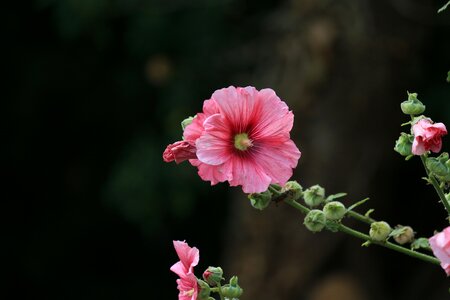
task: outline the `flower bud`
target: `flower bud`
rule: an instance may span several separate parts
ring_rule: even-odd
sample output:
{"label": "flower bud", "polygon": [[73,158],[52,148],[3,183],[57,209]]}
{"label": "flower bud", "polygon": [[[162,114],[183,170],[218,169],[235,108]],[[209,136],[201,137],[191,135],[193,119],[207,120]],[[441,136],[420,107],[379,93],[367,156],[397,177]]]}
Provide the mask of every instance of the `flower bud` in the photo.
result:
{"label": "flower bud", "polygon": [[297,200],[303,196],[303,189],[301,185],[296,181],[288,181],[284,186],[282,191],[285,193],[285,200]]}
{"label": "flower bud", "polygon": [[314,209],[309,212],[304,219],[304,224],[307,228],[309,230],[313,232],[319,232],[325,227],[326,223],[326,218],[324,212],[320,210],[316,209]]}
{"label": "flower bud", "polygon": [[402,132],[400,136],[397,140],[395,144],[394,150],[403,156],[407,156],[412,155],[412,147],[413,135],[404,133]]}
{"label": "flower bud", "polygon": [[272,199],[272,194],[268,189],[267,191],[260,193],[253,193],[248,195],[248,199],[250,200],[251,205],[255,208],[259,210],[262,210],[266,208],[270,203]]}
{"label": "flower bud", "polygon": [[407,243],[411,243],[414,239],[414,233],[413,229],[409,226],[403,226],[399,225],[394,229],[390,235],[391,235],[398,244],[402,245]]}
{"label": "flower bud", "polygon": [[223,278],[222,279],[223,272],[222,268],[218,267],[212,267],[210,266],[204,271],[203,276],[204,279],[209,285],[214,286],[218,284]]}
{"label": "flower bud", "polygon": [[443,161],[438,158],[432,157],[428,157],[426,160],[426,167],[434,174],[440,177],[444,177],[448,175],[450,172],[449,168],[447,166]]}
{"label": "flower bud", "polygon": [[237,276],[233,276],[230,280],[229,284],[222,286],[221,291],[222,295],[226,298],[232,299],[234,298],[238,298],[242,295],[243,291],[243,290],[238,284],[238,278]]}
{"label": "flower bud", "polygon": [[392,230],[388,223],[383,221],[379,221],[381,222],[376,222],[372,223],[370,229],[369,234],[370,236],[374,241],[381,242],[386,240]]}
{"label": "flower bud", "polygon": [[305,203],[309,206],[312,207],[316,207],[325,202],[325,189],[323,188],[319,185],[315,185],[313,186],[312,186],[306,190],[305,191],[303,195]]}
{"label": "flower bud", "polygon": [[195,117],[196,116],[192,117],[191,116],[187,118],[182,121],[181,124],[181,125],[183,132],[185,128],[192,123],[192,122]]}
{"label": "flower bud", "polygon": [[404,114],[411,115],[418,115],[424,112],[425,110],[425,106],[422,102],[417,99],[417,93],[408,93],[408,100],[405,101],[401,103],[401,109]]}
{"label": "flower bud", "polygon": [[199,291],[197,297],[198,300],[208,300],[210,295],[210,288],[208,284],[204,281],[199,279],[197,279],[197,282],[199,286]]}
{"label": "flower bud", "polygon": [[323,209],[326,219],[333,220],[339,220],[343,218],[347,211],[345,207],[341,202],[337,201],[333,201],[326,204]]}

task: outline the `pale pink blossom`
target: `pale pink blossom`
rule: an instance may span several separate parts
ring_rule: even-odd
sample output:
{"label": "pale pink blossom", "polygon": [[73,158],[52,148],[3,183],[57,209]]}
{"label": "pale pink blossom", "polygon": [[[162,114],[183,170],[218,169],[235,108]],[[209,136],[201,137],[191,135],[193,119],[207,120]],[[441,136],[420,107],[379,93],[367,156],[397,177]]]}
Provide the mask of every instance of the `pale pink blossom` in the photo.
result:
{"label": "pale pink blossom", "polygon": [[196,276],[194,274],[190,273],[185,276],[182,277],[176,281],[178,286],[177,287],[179,291],[179,300],[196,300],[199,291],[199,287]]}
{"label": "pale pink blossom", "polygon": [[441,150],[442,146],[442,136],[447,134],[446,126],[442,123],[433,123],[428,119],[420,119],[417,123],[413,125],[412,129],[414,134],[414,139],[412,147],[412,153],[415,155],[421,155],[429,151],[437,153]]}
{"label": "pale pink blossom", "polygon": [[195,159],[196,157],[196,150],[195,146],[191,143],[186,141],[178,141],[173,144],[169,144],[166,148],[163,154],[163,159],[165,162],[169,162],[174,161],[178,164],[186,160],[191,159]]}
{"label": "pale pink blossom", "polygon": [[441,261],[441,266],[445,271],[448,276],[450,276],[450,226],[428,239],[434,255],[439,259],[440,263]]}
{"label": "pale pink blossom", "polygon": [[170,270],[177,274],[177,275],[181,277],[189,273],[193,273],[193,268],[198,264],[199,260],[199,250],[195,247],[190,247],[186,242],[182,241],[173,241],[174,247],[180,260],[171,267]]}
{"label": "pale pink blossom", "polygon": [[203,112],[198,114],[191,124],[186,127],[184,133],[184,141],[195,143],[197,150],[197,159],[190,159],[191,164],[197,167],[201,178],[214,184],[221,182],[228,181],[231,186],[241,186],[245,193],[264,192],[271,183],[284,184],[291,176],[301,154],[297,147],[290,138],[290,131],[293,125],[293,114],[284,102],[270,89],[257,90],[253,87],[237,88],[231,86],[226,88],[215,91],[210,99],[204,102]]}
{"label": "pale pink blossom", "polygon": [[174,247],[180,260],[171,267],[170,270],[177,274],[180,278],[176,281],[178,286],[179,294],[179,300],[196,300],[199,289],[197,279],[193,272],[193,268],[198,264],[199,260],[199,250],[195,247],[190,247],[186,242],[182,241],[173,241]]}

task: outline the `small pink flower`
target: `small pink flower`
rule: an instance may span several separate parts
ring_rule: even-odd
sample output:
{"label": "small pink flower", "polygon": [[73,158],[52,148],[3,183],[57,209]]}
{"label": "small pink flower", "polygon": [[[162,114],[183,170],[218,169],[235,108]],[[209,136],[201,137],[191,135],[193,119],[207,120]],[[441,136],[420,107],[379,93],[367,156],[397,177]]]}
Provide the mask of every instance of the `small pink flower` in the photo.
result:
{"label": "small pink flower", "polygon": [[196,300],[199,290],[199,288],[196,276],[194,274],[190,273],[176,281],[178,286],[177,287],[179,291],[179,300]]}
{"label": "small pink flower", "polygon": [[445,271],[448,276],[450,276],[450,226],[446,228],[441,232],[428,239],[430,244],[430,245],[435,256],[440,260],[441,266]]}
{"label": "small pink flower", "polygon": [[170,269],[180,277],[177,281],[178,288],[179,292],[179,300],[196,300],[199,289],[196,277],[193,272],[193,268],[198,264],[199,260],[199,250],[195,247],[190,247],[186,242],[182,241],[173,241],[174,247],[180,260],[180,261],[174,264]]}
{"label": "small pink flower", "polygon": [[228,181],[232,187],[241,185],[245,193],[264,192],[271,183],[285,184],[291,176],[301,154],[290,137],[294,116],[285,103],[270,89],[257,90],[253,87],[238,88],[230,87],[215,91],[210,100],[204,101],[203,113],[199,113],[190,125],[185,128],[184,135],[184,141],[195,143],[197,150],[197,159],[190,159],[191,164],[197,167],[200,177],[213,185],[219,182]]}
{"label": "small pink flower", "polygon": [[189,159],[193,159],[197,158],[196,154],[196,150],[195,146],[191,143],[186,141],[178,141],[173,144],[169,144],[163,154],[163,159],[165,162],[169,162],[174,161],[178,164],[184,161]]}
{"label": "small pink flower", "polygon": [[428,151],[431,151],[437,153],[441,150],[442,146],[442,141],[441,137],[447,134],[446,126],[442,123],[437,123],[433,124],[429,119],[422,119],[415,124],[414,124],[412,128],[414,135],[414,139],[412,147],[412,153],[415,155],[421,155]]}

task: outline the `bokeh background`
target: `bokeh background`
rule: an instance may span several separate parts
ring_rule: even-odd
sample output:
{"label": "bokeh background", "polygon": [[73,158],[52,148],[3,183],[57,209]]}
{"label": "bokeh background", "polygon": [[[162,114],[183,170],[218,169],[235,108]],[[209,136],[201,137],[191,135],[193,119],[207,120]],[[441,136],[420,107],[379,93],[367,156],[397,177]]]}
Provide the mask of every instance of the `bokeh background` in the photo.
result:
{"label": "bokeh background", "polygon": [[[176,278],[168,269],[177,260],[171,240],[186,240],[202,252],[198,275],[209,265],[222,265],[228,277],[237,273],[245,290],[244,299],[368,299],[448,299],[449,282],[440,268],[376,247],[360,248],[361,241],[339,234],[311,234],[301,225],[303,217],[280,204],[260,213],[251,208],[241,189],[202,182],[189,164],[164,164],[161,157],[166,145],[181,138],[180,120],[199,111],[214,90],[231,85],[274,88],[296,115],[292,136],[303,153],[294,177],[305,187],[319,183],[331,193],[347,191],[346,205],[370,195],[371,201],[361,209],[375,208],[374,217],[395,224],[411,225],[420,236],[429,236],[446,226],[445,214],[431,188],[419,178],[425,175],[417,158],[406,163],[392,149],[406,119],[401,113],[398,104],[406,98],[406,91],[417,92],[428,107],[427,113],[436,121],[450,122],[450,85],[444,80],[450,68],[450,11],[435,13],[446,1],[216,0],[38,0],[4,2],[2,11],[3,69],[4,76],[2,122],[4,193],[2,243],[5,299],[177,299]],[[444,150],[450,145],[446,139]]]}

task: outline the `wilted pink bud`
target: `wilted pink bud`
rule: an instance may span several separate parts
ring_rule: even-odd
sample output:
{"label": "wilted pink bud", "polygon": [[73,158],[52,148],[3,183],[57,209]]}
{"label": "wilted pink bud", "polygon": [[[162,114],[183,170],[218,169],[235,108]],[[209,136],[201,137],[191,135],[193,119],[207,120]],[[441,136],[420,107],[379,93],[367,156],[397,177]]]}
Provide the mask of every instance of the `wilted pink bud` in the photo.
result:
{"label": "wilted pink bud", "polygon": [[450,226],[449,226],[429,239],[430,246],[435,256],[439,259],[441,263],[441,267],[444,269],[448,276],[450,276]]}
{"label": "wilted pink bud", "polygon": [[431,151],[437,153],[441,150],[442,146],[442,141],[441,137],[447,134],[446,126],[442,123],[437,123],[433,124],[429,119],[422,119],[415,124],[414,124],[412,128],[414,135],[414,139],[412,147],[412,153],[415,155],[421,155],[428,151]]}
{"label": "wilted pink bud", "polygon": [[166,148],[163,154],[163,159],[165,162],[169,162],[174,161],[178,164],[186,160],[191,159],[195,159],[197,158],[196,153],[196,149],[194,145],[186,141],[178,141],[173,144],[169,144]]}

